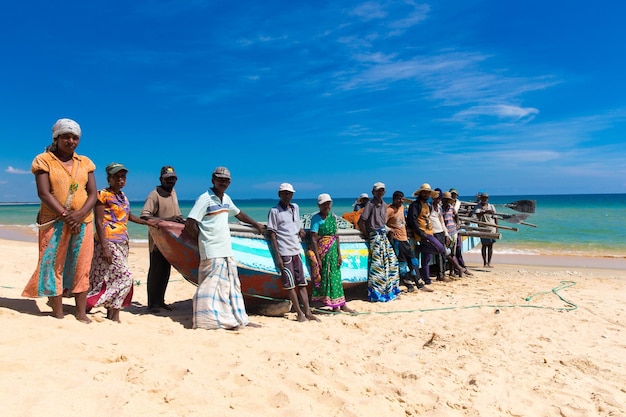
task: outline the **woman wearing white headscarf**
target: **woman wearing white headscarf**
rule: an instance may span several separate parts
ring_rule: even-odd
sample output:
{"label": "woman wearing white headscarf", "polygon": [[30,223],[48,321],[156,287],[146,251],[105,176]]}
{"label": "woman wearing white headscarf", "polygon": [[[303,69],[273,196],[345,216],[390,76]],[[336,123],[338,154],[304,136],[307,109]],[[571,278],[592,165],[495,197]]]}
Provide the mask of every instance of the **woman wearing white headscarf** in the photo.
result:
{"label": "woman wearing white headscarf", "polygon": [[30,169],[35,176],[37,189],[41,204],[37,219],[39,230],[39,265],[21,295],[28,297],[48,297],[55,318],[64,318],[62,297],[74,295],[76,304],[76,316],[79,321],[86,323],[91,322],[86,313],[86,298],[89,285],[89,275],[94,246],[93,217],[93,210],[97,197],[97,190],[94,172],[96,167],[90,159],[75,153],[82,134],[80,126],[72,119],[59,119],[52,127],[52,144],[47,147],[45,152],[36,156]]}

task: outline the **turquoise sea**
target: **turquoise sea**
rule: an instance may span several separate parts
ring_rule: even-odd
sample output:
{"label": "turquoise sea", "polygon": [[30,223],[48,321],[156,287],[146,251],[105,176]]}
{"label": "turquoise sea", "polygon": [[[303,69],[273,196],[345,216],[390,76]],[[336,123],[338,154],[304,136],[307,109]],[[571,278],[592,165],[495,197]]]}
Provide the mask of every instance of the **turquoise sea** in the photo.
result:
{"label": "turquoise sea", "polygon": [[[496,242],[494,249],[497,253],[524,254],[571,255],[626,258],[626,194],[587,194],[583,195],[548,195],[490,196],[490,203],[495,204],[498,212],[512,214],[516,212],[500,204],[504,204],[524,199],[535,200],[537,206],[536,213],[530,215],[526,222],[538,226],[534,227],[500,221],[501,225],[516,227],[518,231],[501,230],[502,239]],[[18,240],[36,240],[36,230],[34,226],[38,204],[0,204],[0,238]],[[266,221],[268,209],[278,202],[274,199],[235,200],[235,203],[245,212],[259,221]],[[130,223],[131,240],[135,242],[147,242],[147,227]],[[333,211],[339,215],[344,212],[352,210],[354,199],[336,198],[333,204]],[[317,212],[316,199],[294,199],[300,206],[302,214]],[[186,215],[193,205],[193,201],[180,201],[182,214]],[[131,202],[131,210],[136,216],[140,213],[143,202]],[[462,201],[473,201],[472,196],[461,196]],[[391,201],[388,195],[386,201]]]}

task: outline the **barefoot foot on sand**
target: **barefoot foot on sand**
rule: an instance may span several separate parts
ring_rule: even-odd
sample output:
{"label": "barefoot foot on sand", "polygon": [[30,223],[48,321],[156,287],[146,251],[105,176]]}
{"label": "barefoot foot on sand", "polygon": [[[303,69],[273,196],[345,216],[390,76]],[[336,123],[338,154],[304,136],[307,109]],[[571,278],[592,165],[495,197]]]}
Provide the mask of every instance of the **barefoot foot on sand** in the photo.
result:
{"label": "barefoot foot on sand", "polygon": [[86,324],[88,324],[92,322],[92,320],[85,315],[79,315],[81,316],[76,316],[76,319],[80,322]]}
{"label": "barefoot foot on sand", "polygon": [[341,311],[342,311],[346,313],[352,314],[356,314],[358,313],[354,310],[350,308],[346,305],[342,305],[344,306],[341,306]]}
{"label": "barefoot foot on sand", "polygon": [[306,319],[311,320],[309,321],[314,321],[321,322],[321,320],[313,314],[311,313],[310,313],[306,315]]}

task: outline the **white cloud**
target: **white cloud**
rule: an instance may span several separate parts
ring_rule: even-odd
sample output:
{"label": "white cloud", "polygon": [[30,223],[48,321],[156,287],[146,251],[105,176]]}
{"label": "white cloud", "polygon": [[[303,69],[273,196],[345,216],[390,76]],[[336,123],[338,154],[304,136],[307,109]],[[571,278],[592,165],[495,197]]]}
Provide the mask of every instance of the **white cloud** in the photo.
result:
{"label": "white cloud", "polygon": [[282,43],[287,40],[288,40],[288,36],[284,35],[276,36],[260,35],[260,34],[253,38],[248,38],[250,37],[240,39],[235,42],[244,47],[256,46],[259,44],[264,44],[277,42]]}
{"label": "white cloud", "polygon": [[360,53],[356,54],[353,58],[360,62],[369,63],[381,64],[385,64],[392,63],[394,58],[395,58],[395,54],[388,55],[378,52],[376,53]]}
{"label": "white cloud", "polygon": [[515,161],[518,166],[520,162],[525,162],[542,163],[559,159],[563,156],[561,153],[551,150],[530,150],[526,150],[500,151],[490,153],[484,157],[488,160],[500,159],[507,161]]}
{"label": "white cloud", "polygon": [[[378,29],[389,30],[388,36],[397,36],[402,34],[408,29],[426,20],[430,11],[430,6],[426,4],[416,4],[410,1],[404,2],[396,2],[392,1],[379,3],[370,1],[362,4],[356,7],[349,12],[350,15],[358,17],[364,22],[380,21]],[[400,18],[393,18],[396,16],[403,16]]]}
{"label": "white cloud", "polygon": [[351,10],[350,14],[356,16],[360,17],[364,21],[369,21],[377,19],[382,19],[386,17],[387,13],[384,9],[382,5],[378,3],[369,1],[371,2],[366,2],[358,6]]}
{"label": "white cloud", "polygon": [[6,170],[4,171],[10,174],[28,174],[32,173],[30,171],[18,169],[11,166],[8,166]]}
{"label": "white cloud", "polygon": [[530,119],[539,113],[538,109],[530,107],[523,107],[501,104],[499,105],[490,105],[474,106],[455,114],[454,119],[461,120],[471,119],[483,116],[491,116],[503,119],[511,119],[515,121],[523,119]]}
{"label": "white cloud", "polygon": [[[362,87],[376,88],[381,86],[388,87],[389,83],[404,80],[420,80],[436,89],[438,84],[443,84],[444,79],[456,77],[479,61],[483,60],[487,57],[477,54],[450,53],[431,56],[420,57],[409,60],[390,61],[389,59],[381,60],[382,54],[372,54],[368,56],[380,58],[374,65],[368,66],[348,80],[343,84],[342,88],[347,90]],[[360,60],[369,55],[359,54],[354,57]]]}
{"label": "white cloud", "polygon": [[418,24],[427,19],[430,10],[430,6],[426,5],[418,5],[420,4],[414,6],[415,8],[413,12],[409,13],[407,17],[394,21],[389,24],[389,28],[394,29],[388,34],[391,36],[397,36],[403,34],[405,30]]}

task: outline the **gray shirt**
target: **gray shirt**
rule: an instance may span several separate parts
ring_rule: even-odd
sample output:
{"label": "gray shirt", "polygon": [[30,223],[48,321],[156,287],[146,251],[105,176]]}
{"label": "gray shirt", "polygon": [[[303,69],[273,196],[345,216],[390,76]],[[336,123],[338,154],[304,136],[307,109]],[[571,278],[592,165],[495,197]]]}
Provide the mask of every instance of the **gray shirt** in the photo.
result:
{"label": "gray shirt", "polygon": [[301,246],[299,234],[301,227],[299,208],[297,204],[292,203],[286,208],[279,204],[269,210],[267,229],[275,233],[279,251],[281,256],[291,256],[300,254]]}
{"label": "gray shirt", "polygon": [[374,199],[369,201],[367,205],[365,206],[360,218],[364,221],[365,226],[368,233],[371,233],[385,227],[386,223],[386,211],[387,205],[382,201],[379,203]]}

